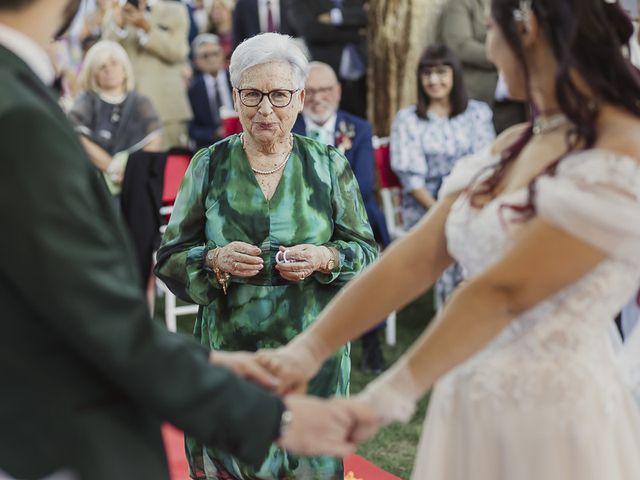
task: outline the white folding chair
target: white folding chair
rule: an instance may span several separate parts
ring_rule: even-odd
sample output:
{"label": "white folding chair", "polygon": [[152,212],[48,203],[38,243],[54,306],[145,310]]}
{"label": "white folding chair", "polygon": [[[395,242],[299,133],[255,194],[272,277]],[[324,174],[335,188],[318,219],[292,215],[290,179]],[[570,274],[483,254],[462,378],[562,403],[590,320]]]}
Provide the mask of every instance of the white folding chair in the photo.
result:
{"label": "white folding chair", "polygon": [[[381,137],[373,136],[372,141],[374,152],[376,168],[380,182],[380,194],[383,212],[389,233],[393,241],[406,233],[403,227],[401,212],[401,192],[400,183],[397,177],[390,168],[390,152],[389,137]],[[386,321],[385,338],[388,345],[392,346],[396,344],[397,337],[396,332],[396,312],[394,311],[387,317]]]}

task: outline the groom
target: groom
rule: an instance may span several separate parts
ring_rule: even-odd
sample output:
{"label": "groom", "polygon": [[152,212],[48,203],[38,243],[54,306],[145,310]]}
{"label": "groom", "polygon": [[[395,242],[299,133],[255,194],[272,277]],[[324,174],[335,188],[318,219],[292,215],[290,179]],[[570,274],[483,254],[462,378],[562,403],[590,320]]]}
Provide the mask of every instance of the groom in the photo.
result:
{"label": "groom", "polygon": [[34,479],[65,471],[75,478],[97,480],[168,479],[159,422],[168,421],[213,447],[224,449],[248,463],[258,466],[274,440],[297,453],[343,455],[354,450],[348,437],[355,422],[369,418],[369,412],[361,405],[355,407],[339,400],[325,402],[294,395],[283,400],[238,377],[233,372],[276,389],[278,383],[247,354],[210,353],[198,344],[169,333],[150,319],[143,292],[139,289],[133,251],[100,177],[47,87],[55,77],[44,46],[73,19],[81,0],[0,0],[0,157],[2,164],[0,183],[0,293],[0,392],[0,469],[19,479]]}

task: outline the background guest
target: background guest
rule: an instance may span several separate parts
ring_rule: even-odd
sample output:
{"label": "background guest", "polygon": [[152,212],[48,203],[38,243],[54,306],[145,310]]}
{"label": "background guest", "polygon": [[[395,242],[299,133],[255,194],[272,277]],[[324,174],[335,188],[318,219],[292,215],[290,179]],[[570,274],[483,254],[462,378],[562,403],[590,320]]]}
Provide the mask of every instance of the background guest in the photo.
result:
{"label": "background guest", "polygon": [[[313,322],[322,309],[346,283],[376,258],[377,250],[355,179],[347,161],[338,149],[291,133],[297,115],[303,108],[307,60],[290,37],[269,32],[247,39],[233,53],[230,69],[235,102],[245,134],[232,136],[196,154],[184,179],[159,252],[156,272],[177,296],[201,305],[194,333],[199,341],[212,350],[254,350],[283,345]],[[287,454],[274,446],[261,468],[256,471],[230,456],[190,438],[186,441],[192,478],[280,479],[285,478],[343,478],[342,459],[330,457],[304,458]],[[350,374],[349,350],[345,346],[327,361],[309,387],[309,393],[322,397],[347,394]]]}
{"label": "background guest", "polygon": [[138,88],[141,94],[149,97],[160,115],[163,129],[163,147],[167,149],[174,146],[186,145],[188,140],[187,126],[192,114],[187,95],[187,86],[183,78],[183,68],[187,59],[189,47],[188,41],[189,19],[186,7],[178,1],[158,0],[147,10],[147,0],[139,0],[139,8],[135,8],[131,3],[116,5],[105,21],[104,37],[121,43],[130,57]]}
{"label": "background guest", "polygon": [[233,9],[232,0],[213,0],[208,11],[209,21],[207,31],[218,36],[225,55],[225,68],[228,68],[230,58],[234,48],[233,43],[233,32],[232,13]]}
{"label": "background guest", "polygon": [[286,0],[284,4],[290,17],[292,26],[304,40],[313,60],[329,64],[337,74],[343,90],[340,107],[348,112],[366,118],[366,103],[367,99],[366,78],[367,51],[366,30],[368,19],[364,0],[312,0],[303,2],[295,0]]}
{"label": "background guest", "polygon": [[[412,228],[435,203],[443,178],[449,174],[454,164],[459,158],[479,151],[491,143],[495,137],[491,110],[486,103],[468,99],[461,66],[453,51],[445,46],[435,45],[426,49],[420,59],[417,71],[418,83],[418,104],[400,110],[393,123],[391,135],[391,167],[398,176],[403,187],[402,208],[403,221],[406,229]],[[436,305],[439,309],[461,279],[461,273],[457,265],[452,265],[443,275],[436,285]]]}
{"label": "background guest", "polygon": [[197,149],[207,147],[224,137],[220,108],[233,111],[233,104],[231,86],[228,75],[224,68],[224,53],[218,37],[212,34],[200,34],[194,41],[192,47],[197,73],[189,87],[188,94],[193,113],[193,118],[189,124],[189,136],[195,142]]}
{"label": "background guest", "polygon": [[279,0],[237,0],[233,13],[233,47],[234,49],[244,40],[260,33],[271,32],[278,32],[294,36],[296,36],[289,22],[285,4]]}
{"label": "background guest", "polygon": [[131,64],[125,51],[119,44],[109,41],[100,41],[88,51],[81,74],[81,86],[83,91],[76,100],[69,114],[70,119],[81,136],[81,140],[92,162],[104,173],[112,193],[118,193],[129,154],[139,150],[158,151],[161,147],[161,126],[159,117],[150,100],[134,90],[134,77]]}

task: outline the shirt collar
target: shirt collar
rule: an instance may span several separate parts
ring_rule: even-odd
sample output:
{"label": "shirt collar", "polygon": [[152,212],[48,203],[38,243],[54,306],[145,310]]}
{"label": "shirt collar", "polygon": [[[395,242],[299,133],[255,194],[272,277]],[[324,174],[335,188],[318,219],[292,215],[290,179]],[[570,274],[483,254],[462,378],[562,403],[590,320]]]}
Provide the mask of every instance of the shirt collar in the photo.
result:
{"label": "shirt collar", "polygon": [[51,85],[55,79],[55,71],[49,57],[44,49],[33,40],[25,34],[6,25],[0,24],[0,44],[12,52],[25,62],[30,69],[47,85]]}
{"label": "shirt collar", "polygon": [[337,118],[337,112],[333,113],[327,121],[322,125],[317,124],[307,116],[303,114],[304,120],[305,120],[306,128],[312,130],[314,129],[323,130],[328,133],[333,137],[335,130]]}

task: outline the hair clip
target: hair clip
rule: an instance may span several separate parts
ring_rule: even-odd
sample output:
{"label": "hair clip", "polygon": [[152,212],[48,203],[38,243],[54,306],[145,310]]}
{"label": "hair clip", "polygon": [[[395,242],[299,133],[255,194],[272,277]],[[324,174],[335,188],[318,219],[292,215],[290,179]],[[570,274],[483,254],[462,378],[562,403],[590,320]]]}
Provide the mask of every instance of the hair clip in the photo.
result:
{"label": "hair clip", "polygon": [[527,29],[529,29],[531,20],[532,4],[532,0],[520,0],[518,8],[513,11],[513,17],[515,21],[523,23]]}

